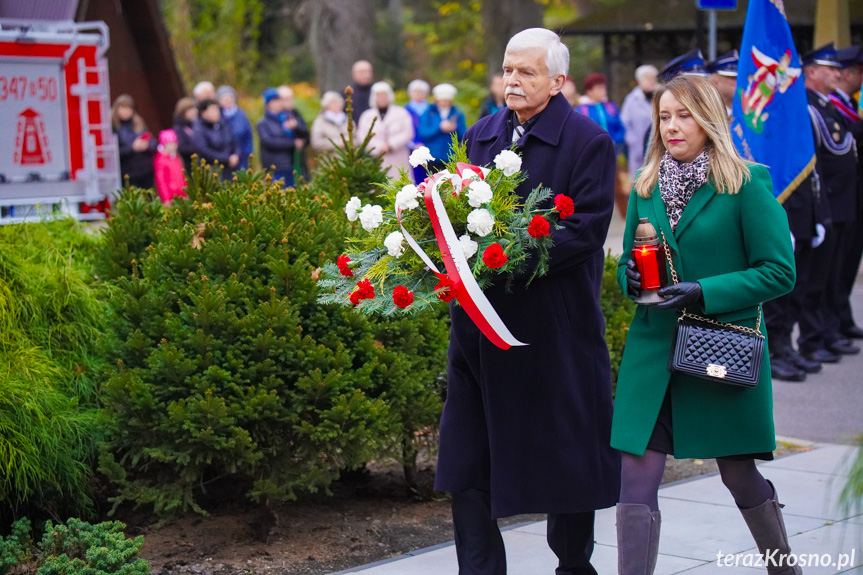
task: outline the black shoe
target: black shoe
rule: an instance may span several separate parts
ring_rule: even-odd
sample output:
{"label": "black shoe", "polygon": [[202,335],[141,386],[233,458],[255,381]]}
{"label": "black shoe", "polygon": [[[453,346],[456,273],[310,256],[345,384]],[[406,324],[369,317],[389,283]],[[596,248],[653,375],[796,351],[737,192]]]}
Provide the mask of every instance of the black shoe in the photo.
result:
{"label": "black shoe", "polygon": [[863,339],[863,329],[855,325],[850,326],[841,330],[841,334],[847,338],[852,339]]}
{"label": "black shoe", "polygon": [[837,355],[854,355],[860,353],[860,348],[854,345],[848,340],[838,340],[826,346],[827,350]]}
{"label": "black shoe", "polygon": [[808,360],[822,363],[838,363],[842,357],[827,350],[822,348],[823,349],[818,349],[810,353],[804,353],[803,356]]}
{"label": "black shoe", "polygon": [[807,373],[817,373],[821,371],[822,367],[821,362],[810,360],[805,358],[793,349],[786,352],[785,359],[799,369]]}
{"label": "black shoe", "polygon": [[780,359],[771,360],[771,370],[772,378],[785,381],[796,382],[803,382],[806,378],[806,373],[792,364],[788,361],[780,358]]}

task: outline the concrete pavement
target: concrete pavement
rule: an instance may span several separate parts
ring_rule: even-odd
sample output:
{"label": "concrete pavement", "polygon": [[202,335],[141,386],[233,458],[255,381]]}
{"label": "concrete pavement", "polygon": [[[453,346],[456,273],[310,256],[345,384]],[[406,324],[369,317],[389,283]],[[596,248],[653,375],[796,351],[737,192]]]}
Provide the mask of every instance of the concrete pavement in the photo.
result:
{"label": "concrete pavement", "polygon": [[[786,456],[759,466],[763,473],[776,484],[781,502],[785,504],[784,514],[793,554],[805,554],[809,563],[816,553],[819,561],[827,564],[804,568],[805,575],[863,575],[863,509],[844,510],[837,504],[856,447],[819,443],[811,451]],[[660,549],[655,575],[687,574],[692,575],[722,574],[733,575],[754,575],[765,572],[764,568],[748,567],[758,553],[742,518],[717,474],[665,485],[660,490],[660,506],[663,516]],[[509,575],[552,575],[556,566],[556,558],[546,544],[546,525],[545,521],[517,526],[504,531]],[[345,571],[339,574],[384,575],[455,575],[458,569],[452,542],[381,562]],[[592,563],[601,575],[616,573],[617,562],[614,508],[598,511],[596,522],[596,545]],[[733,555],[728,566],[717,564],[718,553]]]}

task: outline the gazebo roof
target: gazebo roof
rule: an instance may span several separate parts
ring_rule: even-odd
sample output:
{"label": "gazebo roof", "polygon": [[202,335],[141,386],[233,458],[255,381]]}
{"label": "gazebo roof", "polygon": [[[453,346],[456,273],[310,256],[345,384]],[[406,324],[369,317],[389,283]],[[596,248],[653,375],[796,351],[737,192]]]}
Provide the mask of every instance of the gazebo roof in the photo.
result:
{"label": "gazebo roof", "polygon": [[[632,33],[690,31],[693,29],[697,11],[695,0],[662,0],[661,2],[641,0],[623,0],[612,3],[588,2],[583,4],[582,15],[560,29],[563,35],[600,35],[610,33]],[[816,0],[786,0],[784,3],[788,20],[792,27],[813,26],[816,8]],[[739,0],[737,10],[731,11],[717,10],[717,28],[722,29],[742,29],[745,19],[748,0]],[[849,0],[849,10],[852,24],[863,24],[863,0]]]}

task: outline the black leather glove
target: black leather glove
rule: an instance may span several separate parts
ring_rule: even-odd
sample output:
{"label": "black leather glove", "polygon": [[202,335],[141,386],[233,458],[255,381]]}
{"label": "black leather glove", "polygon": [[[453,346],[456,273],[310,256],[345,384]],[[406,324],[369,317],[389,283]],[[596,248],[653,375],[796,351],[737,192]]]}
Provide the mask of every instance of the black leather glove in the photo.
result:
{"label": "black leather glove", "polygon": [[629,259],[626,264],[626,268],[625,272],[628,288],[628,293],[636,298],[641,295],[641,275],[637,270],[636,263],[631,259]]}
{"label": "black leather glove", "polygon": [[693,304],[702,303],[702,290],[700,284],[696,282],[683,282],[665,287],[658,290],[658,294],[663,297],[671,298],[656,305],[660,308],[683,308]]}

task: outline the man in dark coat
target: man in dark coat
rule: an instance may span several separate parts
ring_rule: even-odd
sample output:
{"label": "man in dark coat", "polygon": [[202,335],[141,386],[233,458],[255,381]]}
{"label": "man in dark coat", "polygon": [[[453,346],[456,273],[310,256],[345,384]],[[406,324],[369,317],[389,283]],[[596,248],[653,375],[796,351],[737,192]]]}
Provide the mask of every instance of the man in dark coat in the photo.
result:
{"label": "man in dark coat", "polygon": [[260,153],[262,165],[265,169],[273,168],[273,180],[283,180],[284,187],[294,186],[293,163],[296,140],[293,130],[287,126],[287,118],[285,114],[283,100],[279,95],[276,89],[268,88],[262,94],[265,107],[264,117],[257,123],[257,129],[260,142]]}
{"label": "man in dark coat", "polygon": [[230,128],[221,118],[221,108],[216,100],[204,100],[198,104],[199,116],[193,127],[193,142],[198,155],[209,164],[218,162],[224,167],[219,178],[223,181],[231,180],[240,160],[240,148]]}
{"label": "man in dark coat", "polygon": [[[371,87],[373,83],[373,68],[371,63],[365,60],[359,60],[353,64],[351,72],[352,78],[352,82],[350,86],[353,90],[352,99],[352,118],[355,125],[358,123],[359,119],[363,112],[370,108]],[[344,94],[346,100],[348,95]]]}
{"label": "man in dark coat", "polygon": [[563,229],[553,231],[549,274],[526,287],[518,284],[507,294],[502,282],[484,292],[514,336],[530,345],[502,351],[485,338],[460,306],[451,306],[452,321],[446,403],[442,414],[436,488],[451,492],[456,546],[460,574],[503,575],[506,571],[505,548],[495,519],[517,514],[549,513],[548,543],[559,559],[558,574],[596,574],[592,564],[594,510],[612,506],[619,500],[620,455],[609,446],[612,408],[610,366],[599,299],[604,257],[603,246],[612,213],[616,163],[612,138],[588,118],[574,112],[560,91],[568,67],[569,53],[556,34],[546,29],[529,29],[511,38],[504,60],[507,110],[480,120],[466,134],[468,156],[473,164],[489,165],[497,154],[516,145],[527,180],[517,189],[522,198],[540,184],[574,200],[575,213],[561,221]]}

